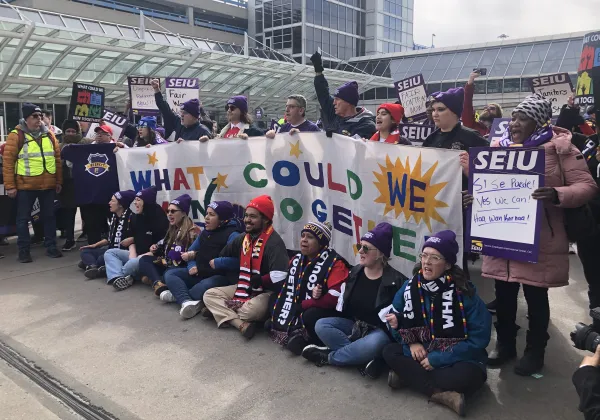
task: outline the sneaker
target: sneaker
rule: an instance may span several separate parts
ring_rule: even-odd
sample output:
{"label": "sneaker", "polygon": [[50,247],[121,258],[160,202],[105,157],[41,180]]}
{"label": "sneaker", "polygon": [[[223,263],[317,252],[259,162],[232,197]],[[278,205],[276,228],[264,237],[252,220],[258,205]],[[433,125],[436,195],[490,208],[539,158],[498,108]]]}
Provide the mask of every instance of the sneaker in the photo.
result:
{"label": "sneaker", "polygon": [[87,268],[83,261],[80,261],[78,264],[78,268],[82,270],[86,270]]}
{"label": "sneaker", "polygon": [[541,371],[544,365],[544,351],[536,350],[526,349],[524,355],[518,362],[514,367],[514,371],[517,375],[524,376],[530,376]]}
{"label": "sneaker", "polygon": [[153,285],[153,287],[154,293],[156,297],[160,297],[161,293],[168,289],[167,285],[161,281],[156,281]]}
{"label": "sneaker", "polygon": [[332,351],[326,347],[321,347],[314,345],[307,345],[303,350],[301,355],[306,359],[314,363],[318,367],[330,364],[329,363],[329,355]]}
{"label": "sneaker", "polygon": [[0,239],[0,246],[8,246],[9,244],[8,239],[5,237],[1,238]]}
{"label": "sneaker", "polygon": [[46,255],[51,258],[59,258],[63,257],[63,255],[55,246],[54,248],[50,248],[46,251]]}
{"label": "sneaker", "polygon": [[85,233],[81,233],[76,240],[76,242],[83,242],[87,241],[87,235]]}
{"label": "sneaker", "polygon": [[496,314],[497,308],[497,301],[495,298],[494,300],[486,304],[487,311],[494,315]]}
{"label": "sneaker", "polygon": [[113,285],[115,281],[119,278],[121,277],[114,277],[116,278],[108,279],[107,278],[106,284],[109,285]]}
{"label": "sneaker", "polygon": [[122,291],[132,286],[134,282],[134,280],[132,276],[128,275],[128,276],[119,277],[115,279],[114,280],[112,284],[114,288],[118,291]]}
{"label": "sneaker", "polygon": [[394,370],[390,370],[388,376],[388,386],[393,389],[400,389],[405,388],[406,384]]}
{"label": "sneaker", "polygon": [[86,278],[91,279],[96,279],[98,276],[98,267],[93,265],[87,266],[84,274]]}
{"label": "sneaker", "polygon": [[64,244],[62,248],[63,253],[64,252],[68,252],[72,250],[76,249],[77,246],[75,241],[73,240],[67,240]]}
{"label": "sneaker", "polygon": [[102,277],[106,278],[107,276],[106,272],[106,268],[105,266],[101,266],[99,267],[98,268],[98,277]]}
{"label": "sneaker", "polygon": [[24,263],[30,263],[33,261],[31,256],[30,251],[26,250],[28,251],[19,251],[19,255],[18,258],[19,262]]}
{"label": "sneaker", "polygon": [[444,392],[438,392],[431,395],[430,400],[441,405],[443,405],[449,408],[461,417],[465,417],[465,400],[464,395],[457,392],[451,391],[446,391]]}
{"label": "sneaker", "polygon": [[159,299],[164,302],[169,303],[175,302],[176,300],[175,298],[169,290],[165,290],[160,294]]}
{"label": "sneaker", "polygon": [[294,355],[300,356],[305,347],[309,344],[301,334],[298,334],[291,338],[288,342],[286,346],[287,349],[291,351]]}
{"label": "sneaker", "polygon": [[385,370],[387,366],[384,360],[379,358],[376,358],[368,363],[365,367],[363,371],[364,375],[372,379],[378,379],[382,375]]}
{"label": "sneaker", "polygon": [[249,339],[253,338],[256,332],[256,323],[254,322],[244,322],[240,325],[239,330],[245,338]]}
{"label": "sneaker", "polygon": [[[204,309],[205,307],[202,301],[187,301],[182,304],[180,311],[180,316],[185,319],[190,319],[194,317]],[[161,298],[162,300],[162,295]]]}

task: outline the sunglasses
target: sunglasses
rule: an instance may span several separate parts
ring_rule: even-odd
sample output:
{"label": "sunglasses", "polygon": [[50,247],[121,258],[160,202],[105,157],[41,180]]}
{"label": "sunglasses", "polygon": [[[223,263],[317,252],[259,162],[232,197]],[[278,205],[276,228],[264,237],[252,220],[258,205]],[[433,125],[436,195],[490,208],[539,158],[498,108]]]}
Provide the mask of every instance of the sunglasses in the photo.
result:
{"label": "sunglasses", "polygon": [[165,212],[168,214],[174,214],[180,211],[182,210],[174,209],[176,210],[172,209],[169,209]]}
{"label": "sunglasses", "polygon": [[232,111],[233,111],[238,108],[233,105],[228,105],[226,109]]}
{"label": "sunglasses", "polygon": [[30,115],[32,116],[30,117],[42,119],[42,114],[36,113]]}
{"label": "sunglasses", "polygon": [[357,243],[357,248],[358,252],[363,251],[366,253],[367,253],[370,251],[378,249],[374,247],[370,247],[366,245],[358,244]]}

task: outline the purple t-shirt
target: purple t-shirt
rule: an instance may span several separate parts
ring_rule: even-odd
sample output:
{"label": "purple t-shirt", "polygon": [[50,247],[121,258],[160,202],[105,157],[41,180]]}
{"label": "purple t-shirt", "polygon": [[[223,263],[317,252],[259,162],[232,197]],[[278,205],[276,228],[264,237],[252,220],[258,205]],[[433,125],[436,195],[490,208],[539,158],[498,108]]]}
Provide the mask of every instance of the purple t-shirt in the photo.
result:
{"label": "purple t-shirt", "polygon": [[289,132],[292,128],[296,128],[301,132],[317,132],[321,131],[316,124],[308,120],[305,120],[304,122],[299,125],[295,127],[290,124],[291,123],[287,123],[283,124],[278,132],[279,133],[285,133]]}

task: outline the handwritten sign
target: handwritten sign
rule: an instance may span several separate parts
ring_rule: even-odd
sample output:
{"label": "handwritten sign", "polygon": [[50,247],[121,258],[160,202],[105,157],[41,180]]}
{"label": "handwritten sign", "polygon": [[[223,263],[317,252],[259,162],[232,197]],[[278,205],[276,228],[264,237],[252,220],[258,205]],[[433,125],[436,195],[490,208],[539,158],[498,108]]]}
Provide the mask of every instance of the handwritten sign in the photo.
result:
{"label": "handwritten sign", "polygon": [[572,83],[568,73],[561,73],[545,76],[532,78],[529,81],[532,92],[540,94],[552,103],[552,115],[559,115],[561,109],[563,105],[567,104],[570,95],[573,89]]}
{"label": "handwritten sign", "polygon": [[495,118],[492,123],[492,124],[488,138],[490,144],[495,140],[500,140],[504,134],[508,129],[511,118]]}
{"label": "handwritten sign", "polygon": [[435,126],[430,125],[412,124],[404,124],[400,126],[400,132],[401,136],[411,141],[412,145],[421,146],[427,137],[435,130]]}
{"label": "handwritten sign", "polygon": [[175,113],[179,114],[182,104],[187,101],[193,99],[199,99],[199,79],[195,78],[169,78],[171,77],[165,79],[166,89],[166,96],[167,102],[171,108]]}
{"label": "handwritten sign", "polygon": [[472,148],[469,151],[470,162],[469,181],[469,192],[473,195],[474,200],[467,223],[467,230],[470,235],[471,252],[513,260],[537,263],[539,251],[539,236],[543,205],[541,201],[535,200],[530,195],[544,184],[545,156],[544,148]]}
{"label": "handwritten sign", "polygon": [[[128,121],[127,117],[117,114],[105,108],[102,120],[104,121],[104,124],[108,125],[112,128],[113,134],[113,139],[118,140],[121,136],[122,132],[127,125]],[[90,138],[94,138],[95,134],[95,129],[100,124],[96,123],[92,123],[87,132],[86,137]]]}
{"label": "handwritten sign", "polygon": [[404,108],[406,117],[411,118],[416,121],[417,120],[426,118],[426,109],[427,93],[426,93],[424,80],[422,74],[417,75],[395,82],[394,85],[400,102]]}
{"label": "handwritten sign", "polygon": [[[583,38],[583,47],[579,63],[577,84],[576,89],[576,96],[574,100],[574,104],[584,107],[594,104],[594,76],[599,78],[600,72],[600,31],[586,34]],[[598,83],[597,79],[595,82]]]}
{"label": "handwritten sign", "polygon": [[145,77],[128,77],[128,81],[132,111],[137,115],[155,115],[159,114],[159,111],[155,101],[155,93],[150,83],[153,78]]}
{"label": "handwritten sign", "polygon": [[74,120],[85,122],[99,122],[101,119],[104,106],[105,90],[101,87],[80,83],[74,82],[73,85],[69,111],[69,117]]}

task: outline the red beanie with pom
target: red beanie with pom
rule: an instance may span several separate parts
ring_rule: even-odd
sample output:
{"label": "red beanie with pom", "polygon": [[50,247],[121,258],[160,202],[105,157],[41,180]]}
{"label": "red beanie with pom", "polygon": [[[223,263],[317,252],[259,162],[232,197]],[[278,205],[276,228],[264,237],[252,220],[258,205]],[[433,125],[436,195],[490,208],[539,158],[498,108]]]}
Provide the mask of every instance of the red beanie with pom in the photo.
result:
{"label": "red beanie with pom", "polygon": [[247,207],[248,208],[253,208],[257,210],[261,213],[271,221],[273,220],[274,214],[274,204],[270,196],[266,195],[261,195],[251,200]]}

